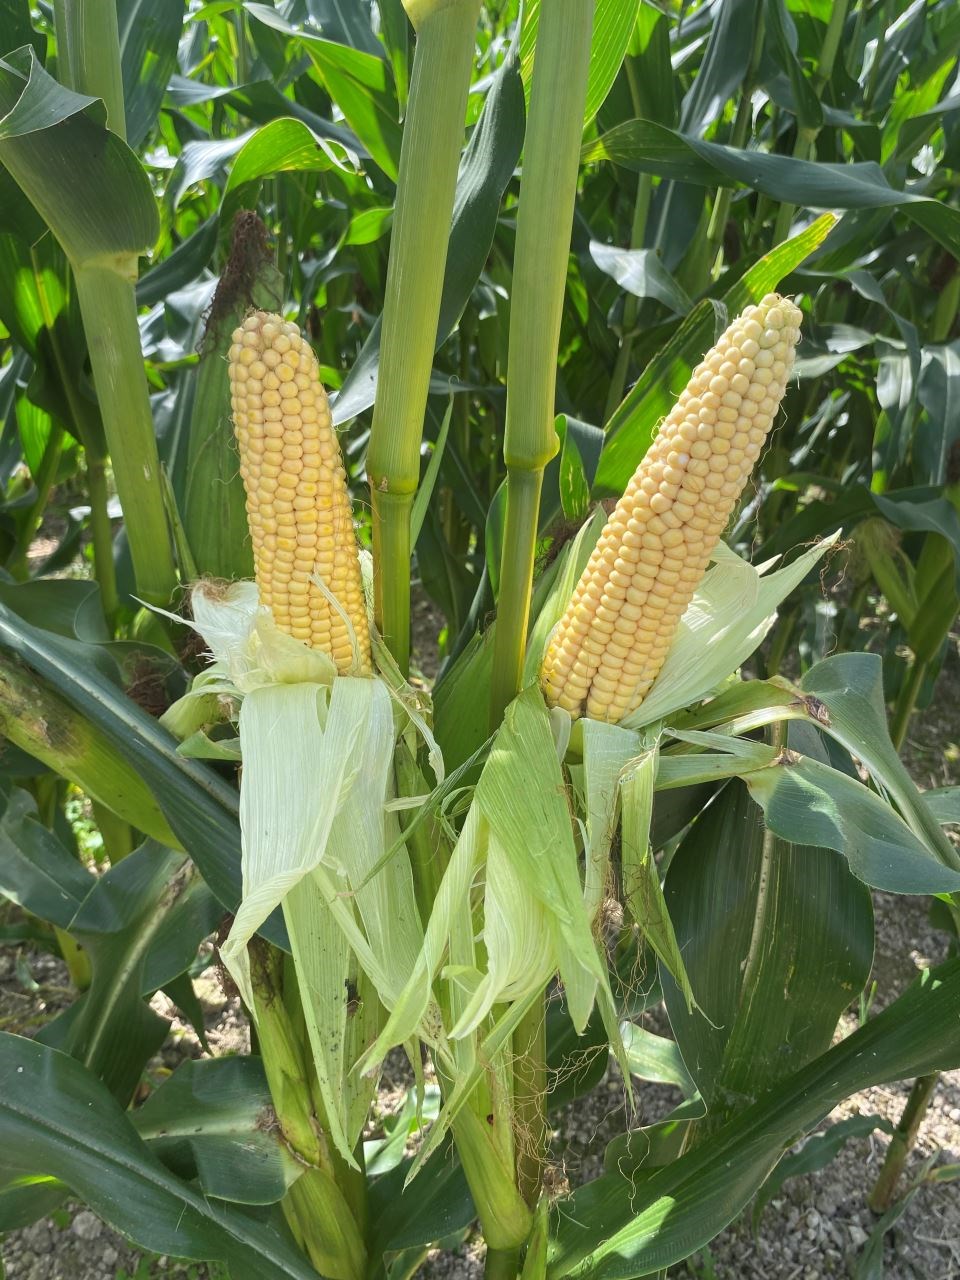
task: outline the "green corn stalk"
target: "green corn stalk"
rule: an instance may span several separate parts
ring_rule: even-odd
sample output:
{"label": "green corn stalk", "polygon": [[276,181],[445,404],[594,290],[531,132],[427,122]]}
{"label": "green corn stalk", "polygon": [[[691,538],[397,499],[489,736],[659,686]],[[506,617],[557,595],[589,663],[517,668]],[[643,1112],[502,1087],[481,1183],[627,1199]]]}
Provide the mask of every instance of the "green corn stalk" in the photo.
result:
{"label": "green corn stalk", "polygon": [[248,946],[255,1007],[254,1012],[264,1068],[282,1136],[299,1161],[308,1167],[289,1189],[281,1205],[294,1237],[320,1273],[332,1280],[362,1280],[366,1271],[366,1250],[363,1240],[364,1174],[346,1169],[325,1139],[322,1106],[318,1112],[311,1082],[312,1062],[292,967],[279,951],[257,937]]}
{"label": "green corn stalk", "polygon": [[[491,683],[490,724],[497,727],[505,709],[521,688],[528,626],[543,473],[558,444],[553,424],[557,357],[579,162],[579,153],[589,69],[594,0],[555,0],[541,10],[535,55],[519,203],[510,325],[504,455],[507,469],[507,505]],[[537,1203],[548,1142],[544,1102],[546,1091],[546,1047],[543,999],[536,1000],[514,1035],[514,1052],[522,1059],[523,1069],[515,1074],[514,1097],[516,1130],[526,1136],[518,1157],[519,1186],[529,1205]]]}
{"label": "green corn stalk", "polygon": [[376,622],[403,675],[409,665],[410,615],[411,510],[420,472],[420,446],[433,357],[475,41],[480,0],[407,0],[405,6],[418,34],[403,140],[383,313],[378,384],[367,463],[371,494]]}
{"label": "green corn stalk", "polygon": [[507,469],[507,503],[491,690],[490,723],[497,727],[504,709],[520,689],[527,633],[543,470],[559,448],[553,424],[557,357],[579,162],[579,152],[588,77],[593,0],[556,0],[541,11],[536,48],[519,201],[510,324],[504,457]]}
{"label": "green corn stalk", "polygon": [[[159,461],[141,349],[134,287],[138,274],[138,255],[153,246],[159,226],[155,200],[148,178],[134,155],[125,146],[116,9],[104,0],[91,0],[83,4],[55,6],[62,77],[70,89],[106,99],[110,131],[105,131],[81,113],[50,128],[27,132],[9,132],[0,142],[0,160],[35,207],[62,246],[71,265],[117,489],[123,509],[139,595],[150,602],[166,603],[176,586],[176,573],[164,506]],[[0,70],[0,115],[11,113],[24,91],[26,80],[11,67]],[[94,172],[119,185],[108,194],[91,185]]]}

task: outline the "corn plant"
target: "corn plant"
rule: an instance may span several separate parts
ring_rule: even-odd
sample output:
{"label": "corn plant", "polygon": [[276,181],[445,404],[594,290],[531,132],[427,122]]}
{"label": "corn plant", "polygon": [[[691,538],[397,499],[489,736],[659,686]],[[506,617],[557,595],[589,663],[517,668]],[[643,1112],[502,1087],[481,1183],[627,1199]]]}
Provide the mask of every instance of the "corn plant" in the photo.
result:
{"label": "corn plant", "polygon": [[[401,1277],[476,1230],[489,1277],[625,1277],[659,1273],[709,1242],[760,1193],[785,1151],[856,1090],[960,1065],[960,960],[949,960],[834,1045],[839,1018],[868,982],[875,938],[869,889],[938,896],[956,921],[960,859],[943,828],[958,817],[955,792],[921,793],[896,749],[953,614],[925,624],[925,600],[954,574],[946,494],[888,496],[879,481],[806,506],[786,442],[817,435],[828,474],[834,437],[808,422],[838,395],[818,347],[843,276],[871,297],[861,259],[881,225],[960,251],[949,181],[935,165],[926,191],[873,162],[850,105],[853,54],[867,51],[859,113],[886,145],[951,145],[946,73],[959,32],[947,5],[894,15],[888,3],[796,12],[780,1],[661,9],[636,0],[566,0],[497,7],[470,0],[385,0],[374,6],[161,10],[143,25],[138,4],[102,0],[40,12],[9,5],[16,47],[0,61],[1,319],[9,335],[0,374],[8,575],[0,585],[0,725],[12,748],[4,761],[0,889],[68,965],[79,997],[33,1039],[0,1031],[0,1231],[27,1223],[78,1196],[144,1249],[223,1264],[232,1276]],[[781,665],[799,636],[776,617],[800,617],[852,521],[894,510],[927,538],[910,570],[860,527],[870,572],[895,605],[916,657],[889,731],[882,659],[862,649]],[[205,1034],[191,976],[206,939],[253,1029],[251,1054],[187,1062],[152,1090],[143,1075],[169,1028],[148,1002],[160,990]],[[602,1174],[571,1189],[554,1163],[559,1104],[593,1089],[609,1069],[622,1079],[627,1129],[606,1148]],[[61,815],[69,786],[90,799],[109,863],[97,876],[79,860]],[[411,646],[411,602],[427,592],[445,614],[442,669],[425,680]],[[89,498],[45,564],[27,554],[60,485]],[[373,1112],[386,1056],[407,1060],[411,1092],[384,1140]],[[931,89],[898,107],[889,81],[928,23]],[[667,1064],[682,1098],[664,1121],[645,1123],[642,1086]],[[957,301],[935,308],[943,369]],[[884,439],[893,403],[858,388]],[[653,1035],[640,1015],[663,1005],[671,1035]],[[91,572],[55,578],[81,545]],[[925,400],[917,439],[930,443],[936,413]],[[777,554],[740,555],[756,529]],[[766,640],[764,679],[743,674]]]}

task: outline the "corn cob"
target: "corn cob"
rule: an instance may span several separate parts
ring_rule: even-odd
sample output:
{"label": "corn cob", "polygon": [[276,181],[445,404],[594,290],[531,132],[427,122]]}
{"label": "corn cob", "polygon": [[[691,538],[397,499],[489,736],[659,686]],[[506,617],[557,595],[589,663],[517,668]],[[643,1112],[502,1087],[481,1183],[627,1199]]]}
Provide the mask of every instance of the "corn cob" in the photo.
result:
{"label": "corn cob", "polygon": [[700,364],[661,427],[603,531],[563,617],[552,636],[540,673],[546,702],[595,719],[617,722],[640,705],[662,666],[679,624],[762,448],[782,398],[793,363],[802,312],[789,301],[770,293],[735,320]]}
{"label": "corn cob", "polygon": [[[279,629],[330,655],[341,673],[370,671],[370,640],[353,519],[342,459],[314,353],[296,325],[268,313],[254,310],[234,332],[229,354],[232,406],[246,496],[246,507],[261,603],[269,608]],[[316,575],[341,607],[337,609],[314,580]]]}

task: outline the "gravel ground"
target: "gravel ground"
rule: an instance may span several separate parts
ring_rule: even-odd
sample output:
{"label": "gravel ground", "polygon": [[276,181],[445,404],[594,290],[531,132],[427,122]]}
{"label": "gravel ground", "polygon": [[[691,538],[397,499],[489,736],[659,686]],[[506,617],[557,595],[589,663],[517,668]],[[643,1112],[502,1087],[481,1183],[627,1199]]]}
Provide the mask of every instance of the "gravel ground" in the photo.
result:
{"label": "gravel ground", "polygon": [[[882,1162],[887,1137],[879,1133],[851,1140],[822,1172],[789,1180],[766,1208],[755,1232],[748,1213],[696,1257],[670,1270],[670,1276],[723,1280],[805,1280],[851,1276],[877,1222],[864,1200]],[[205,1266],[142,1255],[86,1209],[74,1203],[50,1218],[8,1235],[1,1245],[7,1280],[157,1280],[161,1277],[226,1280],[224,1274]],[[960,1194],[956,1184],[924,1182],[900,1219],[885,1236],[882,1252],[883,1269],[864,1273],[865,1280],[960,1280]],[[876,894],[877,952],[874,973],[878,986],[874,1010],[896,997],[920,968],[938,962],[946,953],[945,938],[929,926],[927,900]],[[558,1168],[574,1186],[600,1172],[605,1144],[624,1128],[623,1085],[613,1072],[591,1095],[569,1106],[556,1119],[553,1152]],[[71,1000],[63,965],[45,955],[0,950],[0,1028],[29,1034]],[[925,787],[960,780],[960,662],[953,656],[942,676],[935,702],[919,716],[905,755],[916,778]],[[960,1163],[960,1071],[945,1074],[924,1122],[903,1184],[909,1187],[932,1155],[940,1164]],[[211,969],[197,982],[212,1050],[217,1054],[248,1051],[248,1031],[235,1002],[225,1000]],[[483,1246],[468,1239],[455,1252],[429,1257],[418,1274],[431,1280],[479,1280],[483,1267]],[[877,1113],[895,1122],[900,1116],[910,1082],[859,1093],[828,1117],[827,1126],[855,1113]],[[185,1058],[202,1054],[195,1037],[160,996],[157,1011],[173,1018],[171,1035],[150,1070],[157,1081]],[[646,1123],[666,1113],[680,1098],[668,1087],[644,1085],[639,1097]],[[400,1104],[407,1082],[401,1064],[386,1073],[378,1108],[383,1115]],[[856,1027],[855,1010],[845,1017],[838,1034],[847,1035]],[[662,1030],[654,1010],[650,1027]]]}

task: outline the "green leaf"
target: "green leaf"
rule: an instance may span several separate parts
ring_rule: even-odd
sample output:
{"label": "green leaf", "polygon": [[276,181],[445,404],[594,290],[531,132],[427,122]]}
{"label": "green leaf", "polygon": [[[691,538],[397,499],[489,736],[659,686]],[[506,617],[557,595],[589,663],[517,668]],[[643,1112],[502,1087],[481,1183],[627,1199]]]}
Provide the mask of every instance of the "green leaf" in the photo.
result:
{"label": "green leaf", "polygon": [[3,786],[0,790],[0,803],[3,807],[0,823],[0,893],[29,912],[61,928],[67,928],[94,883],[93,878],[52,832],[39,822],[33,797],[20,788]]}
{"label": "green leaf", "polygon": [[725,293],[721,301],[703,300],[691,311],[661,351],[654,357],[608,423],[606,440],[594,484],[594,496],[620,495],[647,449],[656,428],[685,387],[694,368],[726,324],[749,304],[756,302],[778,285],[781,279],[799,266],[828,234],[836,219],[826,214],[802,232],[761,258]]}
{"label": "green leaf", "polygon": [[31,51],[20,50],[0,62],[0,145],[0,159],[57,238],[75,267],[111,258],[135,279],[138,255],[152,248],[159,228],[156,204],[149,180],[134,152],[116,135],[106,130],[87,109],[94,100],[69,92],[45,73]]}
{"label": "green leaf", "polygon": [[866,767],[876,781],[891,795],[908,825],[929,851],[955,872],[960,871],[960,858],[925,805],[922,796],[891,742],[886,723],[881,660],[877,655],[859,653],[833,655],[811,668],[799,683],[804,692],[817,698],[828,713],[817,717],[817,723]]}
{"label": "green leaf", "polygon": [[621,1029],[626,1057],[631,1073],[642,1080],[677,1086],[688,1098],[696,1091],[696,1086],[685,1066],[676,1042],[666,1037],[660,1036],[632,1023],[622,1025]]}
{"label": "green leaf", "polygon": [[725,104],[741,84],[747,71],[759,14],[758,0],[729,0],[716,9],[705,52],[692,87],[683,100],[680,117],[681,127],[697,134],[719,117]]}
{"label": "green leaf", "polygon": [[135,149],[139,148],[155,123],[170,78],[177,66],[177,50],[183,27],[185,0],[166,0],[161,6],[150,0],[119,0],[117,11],[125,105],[126,133],[128,144]]}
{"label": "green leaf", "polygon": [[658,251],[650,249],[623,249],[590,241],[590,255],[601,271],[615,279],[622,288],[640,298],[655,298],[677,315],[684,315],[692,309],[693,302],[669,271],[664,267]]}
{"label": "green leaf", "polygon": [[670,863],[664,891],[686,967],[702,1011],[688,1012],[687,1002],[670,976],[661,970],[661,984],[674,1036],[707,1107],[710,1126],[739,1110],[828,1048],[841,1013],[856,997],[869,976],[873,953],[873,920],[870,896],[836,854],[766,836],[758,810],[741,784],[733,781],[717,796],[684,839]]}
{"label": "green leaf", "polygon": [[186,1061],[132,1115],[134,1128],[163,1162],[186,1178],[194,1171],[206,1196],[241,1204],[270,1204],[279,1200],[305,1168],[292,1157],[279,1133],[263,1067],[259,1057],[224,1057],[203,1061]]}
{"label": "green leaf", "polygon": [[[387,64],[381,57],[316,37],[301,36],[306,50],[330,95],[371,157],[392,180],[397,180],[402,132],[399,122],[399,106]],[[247,6],[250,11],[259,10],[260,6]]]}
{"label": "green leaf", "polygon": [[352,216],[344,240],[344,245],[363,245],[373,243],[387,234],[392,223],[393,211],[392,206],[378,207],[380,206],[362,210]]}
{"label": "green leaf", "polygon": [[924,798],[931,812],[941,824],[960,823],[960,786],[951,786],[924,792]]}
{"label": "green leaf", "polygon": [[0,1032],[0,1175],[21,1179],[44,1175],[57,1177],[96,1212],[141,1248],[175,1257],[219,1261],[229,1266],[236,1277],[262,1276],[264,1280],[316,1280],[316,1273],[286,1236],[281,1236],[273,1227],[201,1194],[166,1170],[138,1136],[128,1118],[101,1083],[72,1058],[42,1044]]}
{"label": "green leaf", "polygon": [[579,523],[585,519],[589,511],[590,497],[590,490],[583,462],[573,432],[568,433],[566,418],[561,414],[557,421],[557,432],[562,442],[560,455],[559,474],[560,499],[564,516],[567,520]]}
{"label": "green leaf", "polygon": [[382,1176],[398,1166],[404,1160],[407,1145],[420,1131],[425,1123],[435,1119],[439,1113],[441,1101],[439,1088],[435,1085],[424,1085],[423,1098],[419,1103],[417,1089],[408,1090],[399,1112],[387,1117],[384,1122],[385,1137],[381,1139],[367,1139],[364,1143],[364,1166],[368,1177]]}
{"label": "green leaf", "polygon": [[851,1138],[867,1137],[878,1130],[889,1135],[894,1132],[894,1125],[883,1117],[874,1113],[865,1115],[857,1113],[837,1122],[806,1140],[798,1152],[788,1154],[781,1160],[756,1199],[752,1215],[754,1224],[758,1223],[764,1208],[789,1178],[819,1172],[832,1161]]}
{"label": "green leaf", "polygon": [[890,805],[858,781],[818,761],[803,757],[782,756],[769,767],[744,776],[752,796],[763,808],[768,827],[787,840],[806,843],[842,853],[854,874],[867,884],[896,893],[919,894],[960,891],[960,870],[951,868],[934,856]]}
{"label": "green leaf", "polygon": [[227,226],[242,199],[241,191],[243,187],[266,176],[284,172],[322,172],[332,168],[347,169],[346,163],[336,152],[342,149],[315,134],[303,121],[292,118],[280,118],[269,122],[246,137],[233,162],[225,188],[220,217]]}
{"label": "green leaf", "polygon": [[619,783],[622,814],[622,862],[623,892],[632,918],[656,955],[664,972],[671,975],[688,1009],[696,1008],[694,991],[660,879],[660,873],[655,861],[649,835],[654,791],[654,782],[658,766],[658,753],[654,750],[644,753],[629,771],[624,770]]}
{"label": "green leaf", "polygon": [[953,1068],[960,1063],[960,959],[923,973],[908,991],[862,1028],[784,1080],[699,1145],[642,1181],[610,1172],[582,1187],[555,1208],[548,1274],[554,1280],[576,1273],[578,1280],[618,1280],[648,1274],[681,1261],[712,1238],[737,1216],[763,1183],[786,1147],[810,1130],[841,1100],[874,1084]]}
{"label": "green leaf", "polygon": [[767,23],[773,37],[773,44],[780,67],[788,75],[793,93],[794,108],[800,128],[820,130],[823,123],[823,110],[818,96],[804,73],[797,54],[797,35],[796,28],[783,0],[766,0],[764,8]]}
{"label": "green leaf", "polygon": [[460,1163],[453,1160],[449,1142],[432,1156],[409,1187],[404,1186],[413,1160],[408,1159],[371,1183],[369,1190],[369,1220],[371,1224],[371,1253],[376,1256],[422,1245],[431,1244],[467,1227],[476,1213]]}
{"label": "green leaf", "polygon": [[[240,897],[238,794],[204,764],[179,756],[176,740],[90,663],[89,654],[30,624],[5,607],[0,607],[0,649],[16,656],[57,692],[119,751],[146,782],[180,842],[187,848],[213,892],[229,911],[236,910]],[[272,923],[263,930],[269,937],[284,938]]]}
{"label": "green leaf", "polygon": [[709,187],[745,185],[780,202],[812,209],[853,209],[898,208],[952,253],[960,253],[960,211],[917,192],[890,187],[883,169],[871,162],[831,164],[756,151],[747,151],[715,143],[669,129],[650,120],[636,119],[614,127],[600,138],[585,145],[582,156],[585,163],[605,160],[641,171]]}
{"label": "green leaf", "polygon": [[[588,81],[583,123],[589,124],[605,100],[618,74],[633,33],[643,0],[596,0],[594,9]],[[526,0],[523,9],[523,24],[520,42],[520,63],[526,101],[528,107],[541,0]]]}
{"label": "green leaf", "polygon": [[0,803],[4,806],[0,820],[0,893],[26,910],[66,929],[93,885],[93,877],[38,819],[36,802],[31,795],[17,787],[10,791],[0,787]]}
{"label": "green leaf", "polygon": [[423,478],[418,488],[412,508],[410,521],[411,527],[410,537],[411,545],[416,547],[440,469],[452,419],[453,397],[451,396],[437,435]]}
{"label": "green leaf", "polygon": [[[92,969],[92,983],[64,1016],[45,1027],[39,1038],[76,1057],[111,1090],[121,1104],[128,1104],[148,1059],[159,1049],[169,1025],[149,1008],[142,995],[145,959],[171,907],[182,889],[188,874],[185,856],[148,841],[96,881],[67,928],[89,955]],[[194,954],[203,934],[192,939]]]}

